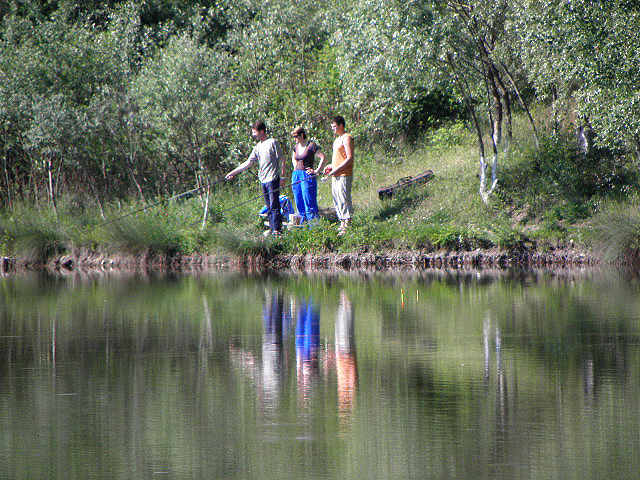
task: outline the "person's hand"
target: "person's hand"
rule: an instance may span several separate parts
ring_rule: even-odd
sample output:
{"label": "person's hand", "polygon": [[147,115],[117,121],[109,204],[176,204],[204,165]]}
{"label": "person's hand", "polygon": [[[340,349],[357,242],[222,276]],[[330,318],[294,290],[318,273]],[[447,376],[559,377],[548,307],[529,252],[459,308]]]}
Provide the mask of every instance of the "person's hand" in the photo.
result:
{"label": "person's hand", "polygon": [[330,166],[327,166],[324,170],[324,174],[326,175],[330,175],[332,170],[332,166],[328,165]]}
{"label": "person's hand", "polygon": [[313,176],[317,175],[317,171],[310,167],[307,167],[306,172],[308,175]]}
{"label": "person's hand", "polygon": [[234,175],[230,173],[225,176],[226,181],[227,180],[232,180],[234,177]]}

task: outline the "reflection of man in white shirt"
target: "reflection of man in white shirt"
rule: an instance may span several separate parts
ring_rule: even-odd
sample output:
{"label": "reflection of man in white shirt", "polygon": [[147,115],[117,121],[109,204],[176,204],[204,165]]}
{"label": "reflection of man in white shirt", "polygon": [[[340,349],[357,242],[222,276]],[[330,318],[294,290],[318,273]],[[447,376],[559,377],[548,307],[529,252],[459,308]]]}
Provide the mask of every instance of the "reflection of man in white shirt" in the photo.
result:
{"label": "reflection of man in white shirt", "polygon": [[282,218],[279,198],[281,189],[285,186],[286,165],[285,158],[282,154],[279,144],[274,138],[267,138],[265,122],[259,121],[252,126],[252,135],[258,142],[247,160],[227,174],[225,178],[230,180],[239,173],[249,168],[252,163],[258,163],[259,169],[258,173],[267,210],[271,234],[279,234],[282,227]]}

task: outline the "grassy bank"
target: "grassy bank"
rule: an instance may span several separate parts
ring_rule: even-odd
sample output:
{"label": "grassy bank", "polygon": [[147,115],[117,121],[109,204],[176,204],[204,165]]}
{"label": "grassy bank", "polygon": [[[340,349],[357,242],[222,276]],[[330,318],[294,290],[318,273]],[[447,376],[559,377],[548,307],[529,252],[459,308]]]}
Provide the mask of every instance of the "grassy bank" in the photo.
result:
{"label": "grassy bank", "polygon": [[[346,236],[338,237],[336,224],[325,218],[311,229],[298,228],[279,238],[264,238],[261,234],[265,227],[257,214],[262,205],[256,178],[247,172],[237,182],[216,184],[213,189],[206,225],[202,226],[203,202],[198,196],[158,204],[145,210],[138,203],[109,205],[104,208],[106,220],[102,218],[96,205],[71,199],[60,201],[56,214],[50,206],[18,205],[0,215],[0,254],[43,263],[54,256],[79,248],[102,252],[135,254],[146,252],[169,256],[222,253],[235,255],[312,254],[373,252],[388,250],[424,251],[447,250],[463,251],[479,248],[549,250],[570,245],[600,253],[610,261],[635,259],[640,249],[640,212],[636,206],[640,187],[635,160],[607,151],[578,156],[572,137],[546,136],[536,147],[530,138],[513,141],[509,154],[503,154],[500,159],[498,188],[485,204],[479,195],[478,157],[475,139],[462,125],[453,125],[432,132],[420,145],[362,148],[357,151],[353,196],[356,210],[353,227]],[[389,200],[381,201],[377,194],[378,187],[394,183],[401,177],[416,175],[428,169],[433,170],[435,177],[427,184],[408,188]],[[320,208],[331,208],[330,184],[319,182],[319,201]]]}

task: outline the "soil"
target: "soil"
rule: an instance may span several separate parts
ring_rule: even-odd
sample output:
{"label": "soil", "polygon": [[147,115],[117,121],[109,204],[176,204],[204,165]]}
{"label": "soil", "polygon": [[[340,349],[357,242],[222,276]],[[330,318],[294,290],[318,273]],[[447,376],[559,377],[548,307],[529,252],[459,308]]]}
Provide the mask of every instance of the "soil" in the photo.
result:
{"label": "soil", "polygon": [[62,271],[87,270],[155,270],[192,271],[234,269],[253,271],[280,270],[300,271],[315,270],[389,270],[470,269],[528,267],[562,267],[595,265],[599,263],[596,257],[588,252],[573,248],[565,248],[541,252],[525,250],[519,251],[486,250],[429,252],[413,251],[385,251],[364,253],[300,255],[281,255],[270,257],[236,257],[229,255],[201,255],[161,256],[146,252],[135,255],[112,255],[84,249],[78,249],[69,254],[56,257],[44,265],[7,257],[2,258],[1,272],[21,270],[50,269]]}

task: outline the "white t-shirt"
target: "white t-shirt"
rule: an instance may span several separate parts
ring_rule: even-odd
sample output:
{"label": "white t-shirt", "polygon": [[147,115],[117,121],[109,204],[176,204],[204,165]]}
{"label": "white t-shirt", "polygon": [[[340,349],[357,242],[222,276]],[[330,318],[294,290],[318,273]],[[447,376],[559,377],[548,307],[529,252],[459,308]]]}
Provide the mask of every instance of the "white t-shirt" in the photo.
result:
{"label": "white t-shirt", "polygon": [[259,166],[258,177],[263,184],[280,178],[279,170],[280,164],[279,159],[282,158],[282,153],[278,143],[275,139],[269,138],[257,144],[256,144],[249,157],[249,162],[257,162]]}

